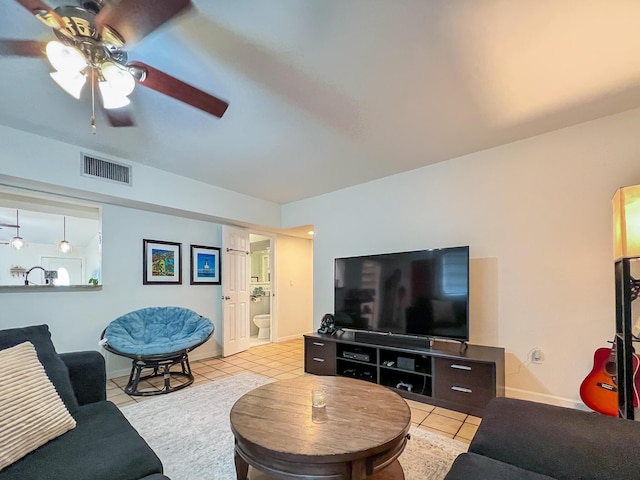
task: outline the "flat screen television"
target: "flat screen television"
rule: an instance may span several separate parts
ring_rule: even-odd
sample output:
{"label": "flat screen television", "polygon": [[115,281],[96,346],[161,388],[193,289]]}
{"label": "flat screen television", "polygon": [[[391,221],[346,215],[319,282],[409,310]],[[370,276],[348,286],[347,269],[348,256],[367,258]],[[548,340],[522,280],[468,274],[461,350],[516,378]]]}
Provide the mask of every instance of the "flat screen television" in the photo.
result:
{"label": "flat screen television", "polygon": [[469,246],[361,256],[335,259],[335,281],[334,314],[335,323],[337,328],[392,334],[468,341],[469,333],[468,307],[469,303]]}

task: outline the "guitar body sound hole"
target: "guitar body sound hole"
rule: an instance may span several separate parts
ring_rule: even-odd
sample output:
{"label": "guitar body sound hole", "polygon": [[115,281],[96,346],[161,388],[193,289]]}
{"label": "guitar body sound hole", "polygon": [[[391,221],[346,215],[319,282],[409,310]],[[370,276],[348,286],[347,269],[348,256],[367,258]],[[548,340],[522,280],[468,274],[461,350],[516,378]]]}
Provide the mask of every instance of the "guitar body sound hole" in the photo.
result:
{"label": "guitar body sound hole", "polygon": [[605,370],[610,376],[615,377],[617,374],[617,366],[615,362],[613,361],[608,361],[605,366]]}

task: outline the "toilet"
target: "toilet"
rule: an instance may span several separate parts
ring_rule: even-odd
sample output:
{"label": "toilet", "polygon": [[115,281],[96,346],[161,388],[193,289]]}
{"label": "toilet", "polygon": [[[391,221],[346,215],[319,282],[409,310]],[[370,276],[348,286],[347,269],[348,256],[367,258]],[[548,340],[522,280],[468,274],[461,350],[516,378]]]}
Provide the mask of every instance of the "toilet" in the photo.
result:
{"label": "toilet", "polygon": [[258,339],[270,339],[270,330],[271,314],[260,314],[262,315],[257,315],[253,317],[253,321],[255,325],[259,328],[258,335]]}

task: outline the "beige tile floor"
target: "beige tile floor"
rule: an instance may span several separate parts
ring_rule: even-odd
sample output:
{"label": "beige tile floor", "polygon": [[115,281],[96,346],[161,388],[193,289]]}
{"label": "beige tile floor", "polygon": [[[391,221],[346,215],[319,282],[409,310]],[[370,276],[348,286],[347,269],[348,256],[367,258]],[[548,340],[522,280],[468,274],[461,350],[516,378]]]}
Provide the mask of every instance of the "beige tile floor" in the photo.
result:
{"label": "beige tile floor", "polygon": [[[287,342],[267,344],[253,347],[246,351],[226,358],[219,357],[192,362],[191,365],[195,380],[193,385],[200,385],[245,371],[252,372],[276,379],[288,379],[304,375],[303,366],[303,339],[298,339]],[[417,427],[440,435],[467,443],[472,439],[480,423],[481,418],[419,402],[407,400],[411,410],[412,424]],[[154,397],[133,397],[124,393],[123,389],[129,377],[119,377],[107,381],[107,398],[119,406],[123,406],[147,400]]]}

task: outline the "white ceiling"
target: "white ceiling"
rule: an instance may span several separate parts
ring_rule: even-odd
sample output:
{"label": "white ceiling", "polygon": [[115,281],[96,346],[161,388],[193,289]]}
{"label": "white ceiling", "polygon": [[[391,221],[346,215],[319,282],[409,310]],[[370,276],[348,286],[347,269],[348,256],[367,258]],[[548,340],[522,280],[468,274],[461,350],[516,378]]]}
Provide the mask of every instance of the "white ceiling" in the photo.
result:
{"label": "white ceiling", "polygon": [[[186,176],[277,203],[291,202],[640,106],[640,2],[636,0],[585,2],[581,0],[268,0],[193,0],[195,9],[159,29],[129,51],[130,60],[140,60],[228,101],[231,105],[222,120],[139,86],[131,97],[136,127],[111,128],[99,113],[97,135],[91,135],[89,94],[77,101],[59,89],[47,75],[51,69],[45,60],[0,56],[0,123]],[[0,38],[49,40],[54,35],[14,0],[0,1]],[[49,0],[48,5],[75,4],[75,0]]]}

